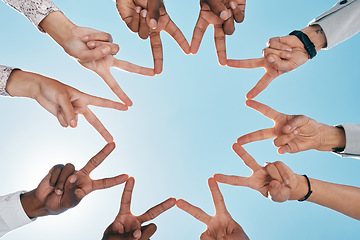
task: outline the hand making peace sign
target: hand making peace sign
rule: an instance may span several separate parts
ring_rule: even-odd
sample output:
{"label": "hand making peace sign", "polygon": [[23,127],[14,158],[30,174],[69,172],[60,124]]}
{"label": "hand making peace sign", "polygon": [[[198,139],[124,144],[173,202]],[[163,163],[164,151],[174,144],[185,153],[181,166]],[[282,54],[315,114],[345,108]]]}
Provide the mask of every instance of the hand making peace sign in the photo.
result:
{"label": "hand making peace sign", "polygon": [[186,201],[181,199],[177,201],[176,205],[181,209],[207,225],[207,230],[201,234],[200,239],[203,240],[249,240],[246,234],[240,225],[236,222],[233,219],[227,210],[225,204],[224,199],[221,193],[217,183],[214,178],[209,178],[208,183],[213,199],[215,207],[216,213],[214,216],[210,216],[201,209],[192,205]]}

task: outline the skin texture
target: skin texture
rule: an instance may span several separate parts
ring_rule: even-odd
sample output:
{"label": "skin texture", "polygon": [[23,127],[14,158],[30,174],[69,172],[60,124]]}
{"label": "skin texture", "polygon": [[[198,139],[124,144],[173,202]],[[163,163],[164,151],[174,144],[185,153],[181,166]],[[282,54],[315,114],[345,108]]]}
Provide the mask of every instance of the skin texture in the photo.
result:
{"label": "skin texture", "polygon": [[63,127],[77,127],[78,114],[82,114],[86,119],[101,135],[107,142],[111,143],[113,139],[112,135],[107,130],[92,111],[87,107],[90,105],[114,109],[124,111],[128,109],[128,107],[121,103],[89,95],[81,92],[56,80],[37,74],[17,70],[12,72],[7,83],[6,90],[11,96],[26,97],[31,98],[35,100],[44,108],[56,117]]}
{"label": "skin texture", "polygon": [[147,240],[154,234],[156,230],[156,224],[150,224],[142,227],[142,224],[151,220],[174,206],[176,201],[174,198],[170,198],[163,202],[151,208],[143,214],[139,216],[135,216],[132,214],[130,209],[132,193],[135,183],[135,179],[131,177],[127,181],[122,195],[119,213],[116,217],[113,223],[111,223],[105,231],[102,240]]}
{"label": "skin texture", "polygon": [[37,188],[31,191],[26,193],[21,196],[21,202],[25,211],[30,218],[51,215],[57,215],[73,207],[78,205],[83,198],[90,193],[96,190],[109,188],[123,183],[128,179],[128,175],[125,174],[110,178],[95,180],[91,179],[89,175],[96,167],[102,163],[105,159],[115,148],[115,144],[111,143],[106,145],[101,151],[92,158],[89,161],[81,170],[75,172],[75,168],[72,164],[60,165],[54,166],[41,182]]}
{"label": "skin texture", "polygon": [[[239,23],[244,20],[245,4],[245,0],[235,0],[231,1],[217,0],[201,0],[200,3],[201,8],[198,20],[195,26],[191,43],[191,53],[194,54],[198,52],[203,36],[206,30],[209,25],[214,25],[214,38],[218,59],[220,65],[227,65],[226,46],[225,35],[231,35],[235,31],[234,20]],[[232,5],[234,8],[233,10]]]}
{"label": "skin texture", "polygon": [[64,50],[64,51],[76,59],[83,66],[99,75],[116,95],[128,106],[132,106],[132,102],[124,92],[111,74],[110,69],[113,67],[126,71],[147,76],[154,76],[154,69],[145,68],[122,60],[115,59],[113,55],[117,54],[119,50],[119,45],[112,43],[113,40],[110,34],[87,28],[77,26],[73,23],[60,12],[53,12],[46,17],[40,24],[40,25]]}
{"label": "skin texture", "polygon": [[131,31],[138,33],[139,37],[142,39],[147,39],[150,35],[150,41],[154,62],[154,68],[155,74],[160,74],[163,69],[163,48],[159,32],[164,31],[171,35],[185,53],[186,54],[190,54],[190,46],[182,32],[180,30],[170,18],[166,11],[164,4],[161,0],[117,0],[116,3],[118,12]]}
{"label": "skin texture", "polygon": [[[263,196],[267,197],[276,202],[283,202],[289,200],[299,200],[304,198],[307,194],[309,190],[308,184],[306,179],[304,176],[296,174],[282,162],[267,163],[265,167],[261,167],[239,144],[234,144],[233,149],[253,172],[253,174],[249,177],[232,176],[220,174],[215,174],[214,178],[219,182],[236,186],[243,186],[248,187],[260,192]],[[307,201],[332,209],[355,219],[360,220],[360,188],[349,186],[331,183],[309,178],[312,192]]]}
{"label": "skin texture", "polygon": [[344,129],[320,123],[303,115],[288,115],[280,113],[266,105],[253,100],[246,101],[246,105],[259,112],[274,122],[274,126],[272,128],[262,129],[242,136],[238,138],[237,143],[242,145],[257,141],[261,141],[267,139],[274,138],[274,144],[278,149],[278,153],[282,154],[287,153],[295,153],[312,149],[320,151],[331,151],[335,148],[345,148],[345,134]]}
{"label": "skin texture", "polygon": [[247,240],[249,239],[240,225],[232,219],[231,215],[227,211],[224,200],[217,183],[214,178],[209,178],[208,183],[213,199],[215,207],[216,213],[214,216],[210,216],[201,209],[192,205],[186,201],[182,199],[178,200],[176,204],[179,208],[188,213],[208,226],[205,232],[201,234],[200,239],[203,240]]}

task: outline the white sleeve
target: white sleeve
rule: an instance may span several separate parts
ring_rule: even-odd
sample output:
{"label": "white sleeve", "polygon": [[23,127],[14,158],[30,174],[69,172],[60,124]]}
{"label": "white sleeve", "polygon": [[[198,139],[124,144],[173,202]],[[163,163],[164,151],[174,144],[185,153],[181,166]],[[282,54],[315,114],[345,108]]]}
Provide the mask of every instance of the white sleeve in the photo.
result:
{"label": "white sleeve", "polygon": [[345,149],[343,151],[339,152],[334,151],[336,152],[335,153],[340,155],[343,157],[349,157],[356,158],[360,159],[360,124],[342,124],[338,126],[343,128],[345,133],[346,141]]}
{"label": "white sleeve", "polygon": [[8,232],[25,225],[30,223],[36,219],[30,219],[25,212],[22,206],[20,199],[20,195],[25,192],[20,191],[15,193],[14,193],[3,196],[0,196],[0,237],[1,237]]}
{"label": "white sleeve", "polygon": [[48,15],[52,12],[59,11],[60,11],[58,7],[52,2],[49,0],[3,0],[6,4],[10,6],[30,20],[41,32],[45,32],[44,31],[39,25],[42,20]]}
{"label": "white sleeve", "polygon": [[324,32],[327,40],[327,44],[326,49],[329,49],[344,41],[358,33],[360,30],[360,0],[341,0],[328,11],[322,14],[310,22],[309,25],[320,25]]}
{"label": "white sleeve", "polygon": [[6,85],[9,77],[12,71],[16,69],[14,68],[0,65],[0,96],[10,96],[6,91]]}

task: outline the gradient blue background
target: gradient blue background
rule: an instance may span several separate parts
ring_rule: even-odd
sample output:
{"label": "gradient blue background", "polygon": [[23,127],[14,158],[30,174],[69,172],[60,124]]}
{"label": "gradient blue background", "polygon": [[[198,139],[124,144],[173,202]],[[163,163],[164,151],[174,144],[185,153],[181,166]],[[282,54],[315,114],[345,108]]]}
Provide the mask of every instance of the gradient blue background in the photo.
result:
{"label": "gradient blue background", "polygon": [[[149,208],[170,197],[183,198],[212,215],[215,211],[206,180],[215,173],[235,174],[247,177],[251,172],[233,152],[231,146],[239,136],[255,130],[272,126],[272,121],[245,106],[245,94],[251,89],[264,73],[263,69],[252,70],[232,69],[218,65],[213,40],[213,27],[206,32],[198,54],[186,56],[168,34],[162,33],[164,53],[164,70],[161,75],[151,78],[113,70],[115,78],[134,102],[134,106],[126,112],[91,107],[114,137],[117,147],[104,163],[90,175],[95,179],[126,173],[136,178],[132,204],[133,214],[141,214]],[[63,129],[55,118],[33,100],[3,97],[0,104],[1,146],[1,195],[20,190],[34,189],[54,164],[71,162],[79,169],[106,144],[101,136],[80,116],[77,129]],[[358,35],[328,51],[321,51],[318,56],[297,70],[279,77],[255,99],[288,114],[303,114],[330,125],[359,122],[359,68],[360,36]],[[252,189],[220,185],[229,211],[252,239],[359,239],[359,225],[357,221],[338,213],[311,203],[288,202],[281,204],[273,203]],[[2,23],[0,64],[17,67],[52,77],[87,93],[116,100],[114,95],[97,75],[83,68],[67,55],[49,36],[42,34],[25,18],[1,2],[0,15]],[[236,25],[236,32],[227,39],[228,58],[259,58],[267,40],[272,37],[285,35],[293,30],[305,27],[309,21],[331,7],[336,1],[249,1],[246,7],[246,17],[244,23]],[[3,240],[22,239],[100,239],[105,228],[112,222],[118,211],[123,184],[111,189],[95,192],[88,196],[76,207],[59,216],[44,217],[4,236]],[[153,66],[149,40],[140,40],[137,35],[130,32],[119,16],[112,1],[84,1],[56,0],[55,3],[75,24],[109,32],[121,48],[117,58],[148,67]],[[272,140],[248,144],[245,148],[261,164],[278,160],[284,161],[294,172],[327,181],[359,186],[360,160],[342,158],[331,153],[311,151],[290,155],[278,156]],[[197,239],[205,229],[205,225],[179,209],[174,208],[155,219],[159,231],[151,239]],[[166,5],[168,13],[190,42],[199,11],[199,1],[175,1],[167,0]]]}

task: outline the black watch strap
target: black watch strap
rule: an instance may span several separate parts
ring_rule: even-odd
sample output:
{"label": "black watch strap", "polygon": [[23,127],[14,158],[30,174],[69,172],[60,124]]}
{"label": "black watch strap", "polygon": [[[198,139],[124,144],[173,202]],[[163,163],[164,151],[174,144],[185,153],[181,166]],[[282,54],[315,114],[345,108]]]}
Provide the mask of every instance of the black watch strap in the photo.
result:
{"label": "black watch strap", "polygon": [[306,34],[300,31],[296,30],[292,32],[288,35],[293,35],[297,37],[303,44],[305,49],[310,57],[310,59],[311,59],[316,56],[317,53],[314,45]]}

